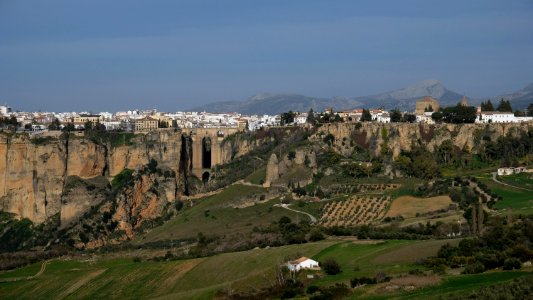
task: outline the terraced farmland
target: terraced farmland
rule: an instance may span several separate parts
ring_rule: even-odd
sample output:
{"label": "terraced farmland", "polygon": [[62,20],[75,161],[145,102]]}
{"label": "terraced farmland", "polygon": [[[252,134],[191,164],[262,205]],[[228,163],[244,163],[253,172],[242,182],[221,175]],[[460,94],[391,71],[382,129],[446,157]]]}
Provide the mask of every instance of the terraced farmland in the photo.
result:
{"label": "terraced farmland", "polygon": [[382,193],[386,191],[400,188],[402,184],[394,183],[379,184],[367,183],[361,183],[357,184],[334,184],[329,186],[328,191],[336,195],[342,194],[357,193]]}
{"label": "terraced farmland", "polygon": [[391,201],[391,196],[355,196],[345,201],[337,201],[326,203],[322,209],[322,215],[320,219],[320,224],[327,227],[336,226],[351,226],[369,224],[380,220],[385,216],[386,210]]}

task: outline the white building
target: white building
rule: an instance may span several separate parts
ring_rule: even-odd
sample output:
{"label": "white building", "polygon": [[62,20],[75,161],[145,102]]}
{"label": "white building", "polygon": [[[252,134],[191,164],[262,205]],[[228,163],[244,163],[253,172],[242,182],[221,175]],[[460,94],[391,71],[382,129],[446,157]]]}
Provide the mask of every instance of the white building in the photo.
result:
{"label": "white building", "polygon": [[500,176],[504,176],[522,173],[523,172],[527,172],[527,169],[524,167],[502,167],[504,168],[500,168],[497,170],[497,174]]}
{"label": "white building", "polygon": [[299,271],[303,269],[317,269],[319,268],[319,264],[317,261],[310,259],[306,257],[302,257],[296,260],[287,262],[287,266],[290,271]]}
{"label": "white building", "polygon": [[417,114],[416,117],[416,122],[420,123],[433,124],[435,123],[432,117],[433,112],[425,112],[422,114]]}
{"label": "white building", "polygon": [[11,108],[6,105],[2,105],[4,106],[0,106],[0,115],[7,116],[12,112]]}
{"label": "white building", "polygon": [[298,125],[302,125],[306,123],[308,114],[306,113],[301,113],[294,117],[294,123]]}
{"label": "white building", "polygon": [[513,123],[518,121],[512,112],[508,112],[488,111],[481,111],[476,119],[476,123]]}

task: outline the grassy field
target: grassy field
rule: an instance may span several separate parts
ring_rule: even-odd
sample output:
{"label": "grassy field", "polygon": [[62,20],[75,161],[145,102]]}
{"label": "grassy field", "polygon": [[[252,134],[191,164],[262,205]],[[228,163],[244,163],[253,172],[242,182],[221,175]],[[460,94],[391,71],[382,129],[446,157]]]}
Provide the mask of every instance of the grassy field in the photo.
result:
{"label": "grassy field", "polygon": [[[222,254],[206,258],[186,260],[158,262],[150,261],[134,262],[130,259],[105,257],[94,260],[83,258],[77,258],[70,260],[55,260],[50,263],[43,275],[34,279],[0,284],[0,298],[5,299],[128,299],[140,299],[161,297],[171,299],[210,299],[221,288],[231,288],[236,290],[269,285],[273,277],[277,265],[290,255],[301,255],[312,256],[336,242],[324,241],[317,243],[288,246]],[[3,277],[21,277],[40,268],[40,263],[10,272],[0,274]]]}
{"label": "grassy field", "polygon": [[531,272],[518,271],[510,272],[499,272],[494,272],[471,275],[464,275],[449,277],[445,278],[441,284],[421,289],[411,292],[401,292],[385,294],[377,296],[369,296],[364,298],[377,300],[380,299],[388,299],[392,298],[397,299],[447,299],[446,294],[471,291],[484,286],[493,284],[502,283],[523,276],[532,276]]}
{"label": "grassy field", "polygon": [[[476,176],[479,181],[484,182],[493,193],[495,193],[503,198],[503,200],[496,203],[495,208],[500,210],[504,213],[509,214],[526,214],[533,213],[533,192],[523,190],[500,184],[493,181],[491,174],[484,174]],[[522,179],[515,179],[519,181]]]}
{"label": "grassy field", "polygon": [[[218,290],[230,289],[236,292],[270,286],[274,281],[276,268],[290,256],[308,256],[320,261],[332,257],[342,265],[342,273],[333,276],[327,275],[320,271],[314,273],[316,277],[310,284],[322,286],[343,282],[349,284],[349,280],[356,276],[373,276],[379,271],[393,276],[414,269],[425,270],[423,266],[416,264],[416,260],[434,255],[444,243],[457,244],[460,240],[405,241],[401,240],[381,241],[363,240],[329,239],[321,242],[221,254],[205,258],[171,261],[148,261],[134,262],[128,255],[88,256],[52,260],[42,275],[33,279],[0,283],[0,298],[5,299],[143,299],[147,298],[166,299],[212,299]],[[384,294],[384,284],[354,289],[354,296],[375,299],[397,298],[404,299],[418,298],[422,299],[433,298],[453,292],[470,290],[485,285],[501,282],[532,273],[521,272],[495,272],[473,275],[446,276],[435,281],[436,285],[408,292],[400,291]],[[41,262],[12,271],[0,273],[0,278],[16,278],[35,274],[40,268]]]}
{"label": "grassy field", "polygon": [[237,194],[240,200],[254,194],[260,194],[264,192],[264,188],[242,185],[232,185],[220,193],[203,199],[195,200],[195,206],[187,208],[174,218],[162,225],[141,236],[133,242],[137,244],[169,239],[178,239],[194,237],[200,232],[207,234],[225,234],[229,233],[250,232],[254,226],[267,225],[274,221],[278,221],[282,216],[287,216],[294,220],[303,215],[274,206],[272,206],[280,201],[274,200],[263,203],[259,203],[243,208],[234,208],[229,205],[238,202]]}
{"label": "grassy field", "polygon": [[516,174],[507,176],[500,176],[499,179],[501,181],[511,185],[529,189],[533,192],[533,173],[518,173],[520,174]]}
{"label": "grassy field", "polygon": [[249,175],[244,180],[253,184],[262,184],[264,181],[266,177],[266,167],[262,167]]}
{"label": "grassy field", "polygon": [[410,196],[401,196],[393,201],[386,215],[392,217],[401,215],[405,218],[411,218],[416,216],[416,213],[420,213],[431,212],[442,209],[447,209],[452,202],[449,196],[440,196],[428,198],[418,198]]}
{"label": "grassy field", "polygon": [[317,280],[312,284],[321,285],[329,285],[336,282],[343,282],[349,284],[349,280],[356,276],[373,276],[378,272],[384,272],[388,274],[395,274],[405,272],[411,269],[422,268],[421,266],[416,265],[416,261],[436,254],[439,248],[446,243],[456,244],[459,240],[414,241],[393,240],[391,241],[369,243],[368,241],[359,241],[340,243],[325,249],[312,258],[320,261],[329,258],[333,258],[338,261],[342,268],[342,272],[333,276],[327,276]]}

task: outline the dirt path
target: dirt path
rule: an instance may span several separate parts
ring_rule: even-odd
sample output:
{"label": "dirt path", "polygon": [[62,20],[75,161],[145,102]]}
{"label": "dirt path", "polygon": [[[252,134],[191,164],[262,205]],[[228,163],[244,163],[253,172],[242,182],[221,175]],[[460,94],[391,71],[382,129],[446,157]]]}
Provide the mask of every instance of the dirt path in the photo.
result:
{"label": "dirt path", "polygon": [[493,171],[492,176],[493,181],[499,184],[507,186],[518,189],[522,190],[529,191],[533,192],[533,190],[532,190],[525,188],[512,185],[501,181],[497,179],[497,173]]}
{"label": "dirt path", "polygon": [[102,270],[97,270],[88,274],[63,291],[62,293],[58,295],[56,299],[64,299],[76,291],[81,287],[107,270],[108,269],[100,269]]}
{"label": "dirt path", "polygon": [[34,275],[33,275],[25,277],[4,278],[0,279],[0,283],[3,282],[14,282],[24,280],[30,280],[38,277],[42,275],[46,269],[47,264],[52,260],[48,260],[43,262],[39,271]]}
{"label": "dirt path", "polygon": [[304,214],[308,216],[313,224],[317,222],[317,219],[312,215],[308,213],[301,211],[296,210],[289,208],[289,205],[287,204],[276,204],[273,206],[277,207],[281,207],[288,210],[298,213]]}
{"label": "dirt path", "polygon": [[48,260],[46,261],[44,261],[41,266],[40,270],[34,275],[27,278],[30,279],[35,278],[41,276],[44,272],[48,263],[51,261]]}
{"label": "dirt path", "polygon": [[182,201],[199,199],[211,196],[218,194],[222,192],[229,187],[237,184],[242,185],[257,187],[261,187],[262,188],[263,186],[258,184],[254,184],[249,182],[244,181],[244,179],[241,179],[223,187],[216,190],[210,192],[200,193],[190,196],[182,196],[181,199]]}

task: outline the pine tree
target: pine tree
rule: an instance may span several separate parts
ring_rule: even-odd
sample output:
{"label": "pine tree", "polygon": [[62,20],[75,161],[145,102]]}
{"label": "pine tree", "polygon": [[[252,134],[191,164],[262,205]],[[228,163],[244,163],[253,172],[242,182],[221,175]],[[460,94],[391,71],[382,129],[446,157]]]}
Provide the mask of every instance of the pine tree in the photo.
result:
{"label": "pine tree", "polygon": [[370,110],[363,109],[362,115],[361,117],[361,121],[363,122],[368,121],[372,121],[372,117],[369,111]]}
{"label": "pine tree", "polygon": [[502,112],[511,112],[513,111],[510,103],[509,100],[507,100],[501,99],[499,104],[497,108],[497,111]]}
{"label": "pine tree", "polygon": [[494,111],[494,107],[492,103],[489,98],[489,100],[486,103],[484,102],[481,103],[481,110],[484,111]]}

